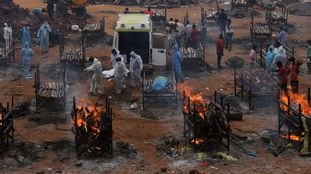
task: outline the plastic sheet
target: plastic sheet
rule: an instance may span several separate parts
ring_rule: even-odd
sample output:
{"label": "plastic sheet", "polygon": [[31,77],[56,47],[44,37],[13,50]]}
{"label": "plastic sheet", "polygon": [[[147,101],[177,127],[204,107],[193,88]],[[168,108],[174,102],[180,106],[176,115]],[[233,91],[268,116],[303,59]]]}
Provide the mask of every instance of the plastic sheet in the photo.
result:
{"label": "plastic sheet", "polygon": [[153,91],[154,90],[156,92],[163,92],[168,91],[171,83],[167,77],[161,76],[157,76],[154,80],[151,85]]}

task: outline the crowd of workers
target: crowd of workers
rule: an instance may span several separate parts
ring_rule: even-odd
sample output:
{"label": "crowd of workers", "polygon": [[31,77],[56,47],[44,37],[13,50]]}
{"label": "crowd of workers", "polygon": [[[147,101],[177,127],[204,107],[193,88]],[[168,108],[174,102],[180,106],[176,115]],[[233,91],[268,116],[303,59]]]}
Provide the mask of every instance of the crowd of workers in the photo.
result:
{"label": "crowd of workers", "polygon": [[[286,44],[286,31],[281,27],[277,36],[277,41],[272,45],[268,49],[265,56],[265,67],[268,72],[278,72],[281,84],[281,88],[287,93],[288,76],[290,73],[290,85],[294,92],[298,92],[298,78],[299,68],[303,62],[300,60],[296,61],[293,65],[287,68],[287,60],[286,51],[283,46]],[[172,67],[175,77],[177,83],[183,82],[182,67],[183,56],[179,49],[183,46],[190,47],[194,49],[198,48],[200,42],[199,37],[200,32],[197,28],[195,24],[190,24],[189,20],[185,20],[185,26],[176,19],[171,18],[167,23],[167,32],[173,36],[173,41],[170,45],[172,50]],[[142,82],[141,73],[143,69],[143,62],[141,56],[133,51],[129,52],[130,58],[129,70],[127,69],[122,56],[116,48],[113,48],[111,52],[111,62],[114,73],[113,77],[115,82],[116,93],[120,94],[125,87],[124,83],[130,73],[131,85],[135,87]],[[222,8],[218,14],[217,12],[217,23],[219,27],[219,35],[215,40],[217,60],[217,67],[222,70],[221,61],[226,47],[231,52],[234,29],[231,19],[228,19],[227,15]],[[29,26],[22,27],[22,48],[21,52],[23,68],[23,74],[25,79],[31,79],[30,67],[30,63],[33,56],[33,51],[31,48],[31,39]],[[102,81],[102,72],[103,68],[101,63],[97,58],[91,57],[88,60],[93,64],[85,69],[85,71],[93,71],[89,93],[92,95],[96,93],[101,95],[105,93],[104,87]],[[49,33],[53,32],[48,22],[43,22],[38,31],[36,37],[37,44],[39,44],[42,55],[48,53],[49,43]],[[8,57],[10,53],[13,49],[12,28],[9,23],[4,23],[4,27],[3,31],[4,35],[6,56]],[[250,51],[249,56],[249,66],[252,68],[257,66],[257,48],[255,44]],[[311,73],[311,40],[308,41],[307,58],[307,62],[308,72]],[[52,2],[48,1],[48,5],[49,17],[53,17]],[[149,6],[144,13],[153,16],[157,14]],[[123,13],[129,13],[129,9],[127,7]],[[182,43],[185,39],[186,43]]]}

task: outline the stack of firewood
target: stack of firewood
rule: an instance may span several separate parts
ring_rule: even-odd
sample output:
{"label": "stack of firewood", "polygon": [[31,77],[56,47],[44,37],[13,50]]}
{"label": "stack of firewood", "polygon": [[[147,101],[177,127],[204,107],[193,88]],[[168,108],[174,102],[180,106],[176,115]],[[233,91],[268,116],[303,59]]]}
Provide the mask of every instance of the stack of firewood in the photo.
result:
{"label": "stack of firewood", "polygon": [[38,95],[42,97],[49,98],[60,98],[64,96],[64,85],[60,83],[48,82],[44,82],[46,83],[41,83],[40,86]]}
{"label": "stack of firewood", "polygon": [[265,25],[255,25],[253,29],[253,32],[257,34],[270,34],[270,31],[269,26]]}
{"label": "stack of firewood", "polygon": [[93,31],[97,31],[101,29],[102,27],[100,23],[98,24],[86,24],[83,29],[83,31],[90,31],[88,32]]}
{"label": "stack of firewood", "polygon": [[61,58],[62,61],[81,61],[83,59],[82,54],[82,50],[80,49],[71,49],[68,51],[64,51],[64,52]]}

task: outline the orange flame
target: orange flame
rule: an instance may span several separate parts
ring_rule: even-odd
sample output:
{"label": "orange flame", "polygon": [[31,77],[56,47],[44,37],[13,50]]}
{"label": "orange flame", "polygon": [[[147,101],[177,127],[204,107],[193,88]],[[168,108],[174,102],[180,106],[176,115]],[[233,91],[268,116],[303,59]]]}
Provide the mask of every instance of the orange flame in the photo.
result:
{"label": "orange flame", "polygon": [[[103,111],[101,107],[93,105],[91,102],[86,99],[80,99],[78,102],[77,112],[76,119],[77,119],[76,122],[78,128],[82,126],[85,132],[91,131],[94,136],[98,136],[100,132],[100,117]],[[92,125],[88,125],[87,120],[89,116],[92,116]]]}
{"label": "orange flame", "polygon": [[2,125],[2,113],[0,111],[0,125]]}
{"label": "orange flame", "polygon": [[[187,114],[189,114],[190,111],[193,110],[193,105],[196,105],[196,110],[199,114],[199,115],[203,120],[204,118],[204,112],[206,111],[205,104],[202,93],[194,94],[191,93],[191,87],[189,86],[185,83],[180,83],[179,85],[178,83],[177,89],[182,92],[183,92],[184,96],[185,97],[189,97],[189,100],[188,98],[184,98],[183,104],[184,104],[183,108],[183,112]],[[190,109],[189,107],[190,105]]]}
{"label": "orange flame", "polygon": [[[306,98],[305,94],[297,94],[290,92],[288,92],[289,97],[291,106],[298,106],[300,103],[301,107],[301,110],[303,115],[306,116],[311,116],[311,107],[310,107],[307,99]],[[288,96],[284,95],[286,94],[281,94],[280,97],[280,99],[283,103],[288,104]],[[287,110],[287,107],[285,105],[281,105],[282,110]]]}
{"label": "orange flame", "polygon": [[195,138],[197,139],[194,139],[190,142],[193,144],[197,144],[198,145],[204,143],[204,140],[200,138]]}
{"label": "orange flame", "polygon": [[281,137],[285,139],[291,138],[289,139],[293,141],[297,141],[302,142],[303,141],[303,137],[300,137],[296,135],[292,134],[291,133],[289,138],[288,134],[283,135]]}

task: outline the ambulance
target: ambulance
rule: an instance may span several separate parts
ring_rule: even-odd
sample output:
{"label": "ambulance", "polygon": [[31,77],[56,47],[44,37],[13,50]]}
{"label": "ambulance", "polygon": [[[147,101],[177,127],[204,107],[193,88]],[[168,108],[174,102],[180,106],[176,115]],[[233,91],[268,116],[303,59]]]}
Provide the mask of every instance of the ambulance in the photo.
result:
{"label": "ambulance", "polygon": [[115,29],[113,43],[113,47],[118,49],[121,55],[123,55],[126,63],[129,63],[130,57],[129,55],[131,51],[134,51],[141,56],[144,64],[151,64],[155,66],[166,66],[166,36],[165,32],[160,31],[156,29],[153,22],[148,14],[134,13],[129,13],[125,14],[119,14]]}

